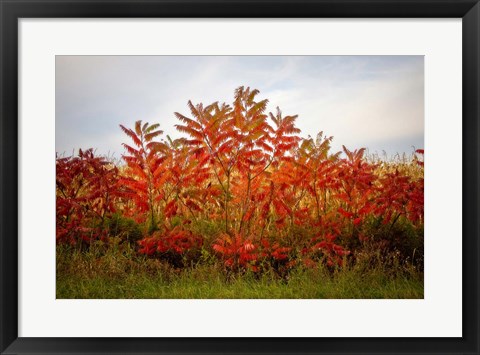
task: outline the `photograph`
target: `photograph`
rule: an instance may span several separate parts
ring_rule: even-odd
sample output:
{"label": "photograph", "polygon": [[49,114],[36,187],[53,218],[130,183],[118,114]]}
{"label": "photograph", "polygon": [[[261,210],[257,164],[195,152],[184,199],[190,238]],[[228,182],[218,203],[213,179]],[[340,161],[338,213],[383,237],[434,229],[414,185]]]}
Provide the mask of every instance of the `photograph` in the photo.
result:
{"label": "photograph", "polygon": [[423,55],[217,55],[150,56],[130,55],[56,55],[55,62],[56,239],[55,243],[56,299],[424,299],[424,198],[425,76]]}

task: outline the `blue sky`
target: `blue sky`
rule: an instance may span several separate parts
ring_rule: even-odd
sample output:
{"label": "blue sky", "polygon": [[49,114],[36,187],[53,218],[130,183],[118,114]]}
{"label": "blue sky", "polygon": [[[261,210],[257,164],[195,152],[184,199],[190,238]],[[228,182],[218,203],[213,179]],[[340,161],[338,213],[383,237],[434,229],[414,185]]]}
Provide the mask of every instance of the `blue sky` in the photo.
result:
{"label": "blue sky", "polygon": [[344,145],[351,149],[366,147],[371,153],[385,151],[389,156],[399,153],[410,153],[424,145],[424,56],[56,56],[56,152],[68,155],[80,148],[95,148],[98,154],[108,155],[118,158],[124,153],[121,143],[129,140],[119,128],[119,123],[131,128],[136,120],[153,123],[160,123],[162,130],[173,138],[180,137],[173,126],[178,123],[173,113],[178,112],[189,116],[187,101],[208,104],[216,101],[232,103],[234,89],[241,85],[261,90],[258,99],[269,99],[268,110],[273,112],[278,105],[285,115],[298,115],[297,125],[302,131],[302,137],[314,136],[320,131],[334,137],[332,147],[335,152]]}

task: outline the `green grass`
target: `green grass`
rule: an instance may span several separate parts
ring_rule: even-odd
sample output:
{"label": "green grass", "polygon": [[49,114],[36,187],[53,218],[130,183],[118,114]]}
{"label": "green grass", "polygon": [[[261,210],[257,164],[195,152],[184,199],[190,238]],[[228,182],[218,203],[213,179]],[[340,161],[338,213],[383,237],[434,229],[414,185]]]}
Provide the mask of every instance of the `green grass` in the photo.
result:
{"label": "green grass", "polygon": [[393,272],[378,266],[366,268],[357,265],[332,272],[323,268],[313,269],[295,269],[285,278],[281,278],[273,272],[259,276],[251,273],[227,275],[218,263],[199,264],[179,271],[158,260],[136,257],[131,250],[113,249],[101,254],[95,251],[84,252],[57,248],[56,299],[106,299],[110,298],[127,299],[359,299],[366,298],[387,299],[423,298],[423,273],[417,272],[412,268],[402,268]]}

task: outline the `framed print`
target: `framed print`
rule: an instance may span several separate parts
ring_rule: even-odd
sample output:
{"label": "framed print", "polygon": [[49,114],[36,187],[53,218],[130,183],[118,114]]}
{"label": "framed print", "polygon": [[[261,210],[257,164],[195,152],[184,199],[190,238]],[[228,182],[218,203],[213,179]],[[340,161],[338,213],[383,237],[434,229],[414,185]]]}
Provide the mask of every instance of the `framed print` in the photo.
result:
{"label": "framed print", "polygon": [[351,1],[253,2],[209,1],[7,1],[2,1],[1,190],[1,315],[0,350],[2,354],[45,353],[414,353],[477,354],[479,350],[478,330],[478,118],[479,4],[475,1]]}

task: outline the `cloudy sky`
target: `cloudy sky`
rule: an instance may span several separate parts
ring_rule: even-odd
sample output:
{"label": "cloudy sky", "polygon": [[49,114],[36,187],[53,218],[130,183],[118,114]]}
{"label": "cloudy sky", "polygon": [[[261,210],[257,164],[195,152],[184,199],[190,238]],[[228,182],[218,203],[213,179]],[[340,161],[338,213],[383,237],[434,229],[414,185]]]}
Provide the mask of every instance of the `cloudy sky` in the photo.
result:
{"label": "cloudy sky", "polygon": [[333,148],[336,152],[344,145],[351,149],[366,147],[371,153],[384,151],[390,156],[396,153],[412,153],[414,148],[424,148],[424,56],[56,56],[56,152],[69,155],[81,148],[96,148],[97,153],[119,158],[124,152],[121,143],[129,141],[119,128],[119,123],[131,128],[136,120],[160,124],[162,129],[173,138],[180,137],[173,126],[178,123],[173,113],[178,112],[189,116],[187,101],[208,104],[216,101],[232,103],[234,89],[241,85],[261,90],[258,99],[269,99],[268,111],[274,111],[278,105],[285,115],[298,115],[297,125],[302,131],[302,137],[315,136],[320,130],[333,137]]}

